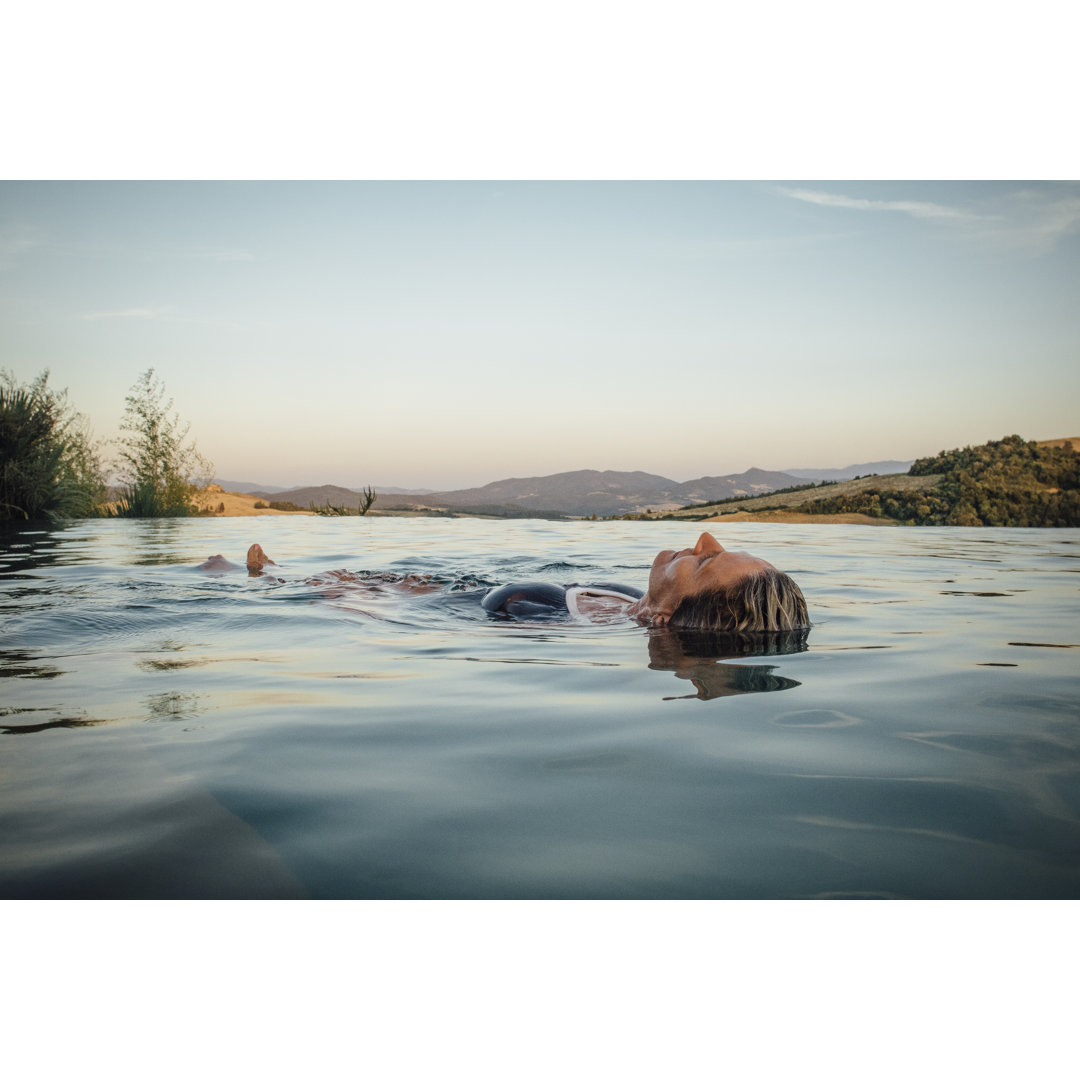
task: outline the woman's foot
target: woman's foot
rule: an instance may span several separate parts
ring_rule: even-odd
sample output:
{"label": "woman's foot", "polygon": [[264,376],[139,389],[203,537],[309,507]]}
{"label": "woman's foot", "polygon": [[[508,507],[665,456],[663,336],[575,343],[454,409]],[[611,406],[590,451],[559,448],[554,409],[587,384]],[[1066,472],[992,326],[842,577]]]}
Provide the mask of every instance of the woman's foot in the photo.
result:
{"label": "woman's foot", "polygon": [[276,565],[275,561],[269,558],[258,543],[254,543],[249,549],[247,555],[247,568],[249,573],[256,574],[262,571],[263,567],[267,565]]}

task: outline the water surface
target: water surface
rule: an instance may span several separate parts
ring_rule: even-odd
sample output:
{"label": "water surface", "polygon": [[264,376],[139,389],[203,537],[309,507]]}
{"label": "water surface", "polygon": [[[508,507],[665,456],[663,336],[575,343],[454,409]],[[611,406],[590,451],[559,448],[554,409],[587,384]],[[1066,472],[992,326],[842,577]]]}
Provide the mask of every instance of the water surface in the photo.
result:
{"label": "water surface", "polygon": [[[267,518],[147,522],[107,521],[0,535],[0,897],[293,896],[371,898],[1077,897],[1080,893],[1079,530],[912,529],[734,524],[714,528],[724,546],[751,550],[791,573],[802,584],[815,625],[802,652],[727,657],[634,624],[506,623],[455,593],[393,604],[348,595],[330,597],[303,579],[330,568],[431,572],[447,580],[613,580],[643,586],[655,551],[694,543],[696,529],[681,523]],[[276,578],[200,574],[192,566],[218,551],[238,562],[255,539],[279,562]]]}

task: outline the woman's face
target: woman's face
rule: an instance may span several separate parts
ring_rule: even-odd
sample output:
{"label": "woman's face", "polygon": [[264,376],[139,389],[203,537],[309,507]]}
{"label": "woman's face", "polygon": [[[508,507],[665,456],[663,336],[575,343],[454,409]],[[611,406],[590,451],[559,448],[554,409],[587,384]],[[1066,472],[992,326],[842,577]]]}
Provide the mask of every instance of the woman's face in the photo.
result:
{"label": "woman's face", "polygon": [[701,534],[694,548],[678,551],[666,550],[659,553],[655,559],[650,572],[647,599],[654,624],[663,625],[683,600],[700,593],[734,585],[771,564],[746,552],[726,551],[709,532]]}

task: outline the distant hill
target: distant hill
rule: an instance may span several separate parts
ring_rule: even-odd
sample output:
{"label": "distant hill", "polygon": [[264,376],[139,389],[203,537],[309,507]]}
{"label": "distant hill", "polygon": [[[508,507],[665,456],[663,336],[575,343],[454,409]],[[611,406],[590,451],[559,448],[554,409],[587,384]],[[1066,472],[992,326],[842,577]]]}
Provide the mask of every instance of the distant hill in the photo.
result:
{"label": "distant hill", "polygon": [[624,513],[651,500],[659,502],[669,501],[669,491],[676,483],[662,476],[640,472],[580,470],[539,477],[511,478],[493,482],[480,487],[432,493],[421,500],[423,505],[438,507],[500,508],[505,507],[579,515]]}
{"label": "distant hill", "polygon": [[906,473],[914,462],[910,461],[887,460],[850,465],[842,468],[804,468],[783,470],[788,474],[802,479],[818,481],[826,480],[839,481],[876,474],[880,475]]}
{"label": "distant hill", "polygon": [[752,469],[745,473],[720,477],[706,477],[683,483],[659,475],[640,472],[581,470],[536,477],[506,479],[479,487],[434,493],[418,499],[383,500],[382,510],[400,506],[423,506],[441,508],[468,508],[471,512],[488,511],[498,513],[510,508],[516,514],[522,511],[552,512],[581,516],[669,511],[690,503],[768,491],[800,482],[798,478],[785,474]]}
{"label": "distant hill", "polygon": [[278,486],[264,485],[251,482],[244,482],[222,479],[215,479],[211,481],[221,486],[224,491],[245,494],[255,494],[260,495],[277,493],[287,489]]}
{"label": "distant hill", "polygon": [[248,493],[260,496],[265,496],[279,502],[290,502],[305,509],[312,505],[319,506],[331,505],[336,506],[345,506],[354,510],[360,505],[361,494],[348,488],[332,485],[322,485],[288,489],[263,489]]}
{"label": "distant hill", "polygon": [[790,473],[771,471],[752,468],[743,473],[723,476],[704,477],[676,485],[672,492],[682,506],[691,503],[703,503],[737,496],[763,494],[784,487],[789,487],[799,483],[801,479]]}
{"label": "distant hill", "polygon": [[[301,507],[333,505],[356,509],[361,502],[362,493],[356,490],[334,485],[325,485],[285,488],[266,486],[256,487],[252,486],[230,487],[228,481],[217,481],[228,491],[234,491],[284,502],[291,502]],[[418,496],[425,494],[424,489],[405,489],[392,487],[376,488],[376,505],[379,509],[391,495],[396,499],[399,495]]]}

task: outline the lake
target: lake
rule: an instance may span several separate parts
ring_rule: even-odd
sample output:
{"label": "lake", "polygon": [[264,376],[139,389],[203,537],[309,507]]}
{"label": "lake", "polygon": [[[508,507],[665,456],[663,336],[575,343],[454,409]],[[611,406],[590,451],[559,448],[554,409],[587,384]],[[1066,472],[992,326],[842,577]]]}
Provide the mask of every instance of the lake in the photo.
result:
{"label": "lake", "polygon": [[[329,569],[413,571],[483,586],[515,580],[614,581],[644,587],[652,558],[660,548],[692,546],[701,527],[686,523],[267,517],[149,521],[94,521],[0,534],[0,896],[7,898],[275,897],[350,898],[1076,898],[1080,897],[1080,530],[894,528],[736,524],[707,526],[727,548],[750,550],[792,574],[804,590],[814,625],[801,650],[769,655],[725,654],[686,637],[625,623],[512,622],[484,613],[464,591],[393,601],[327,593],[304,579]],[[201,574],[194,565],[219,552],[238,563],[255,540],[279,563],[272,577]]]}

